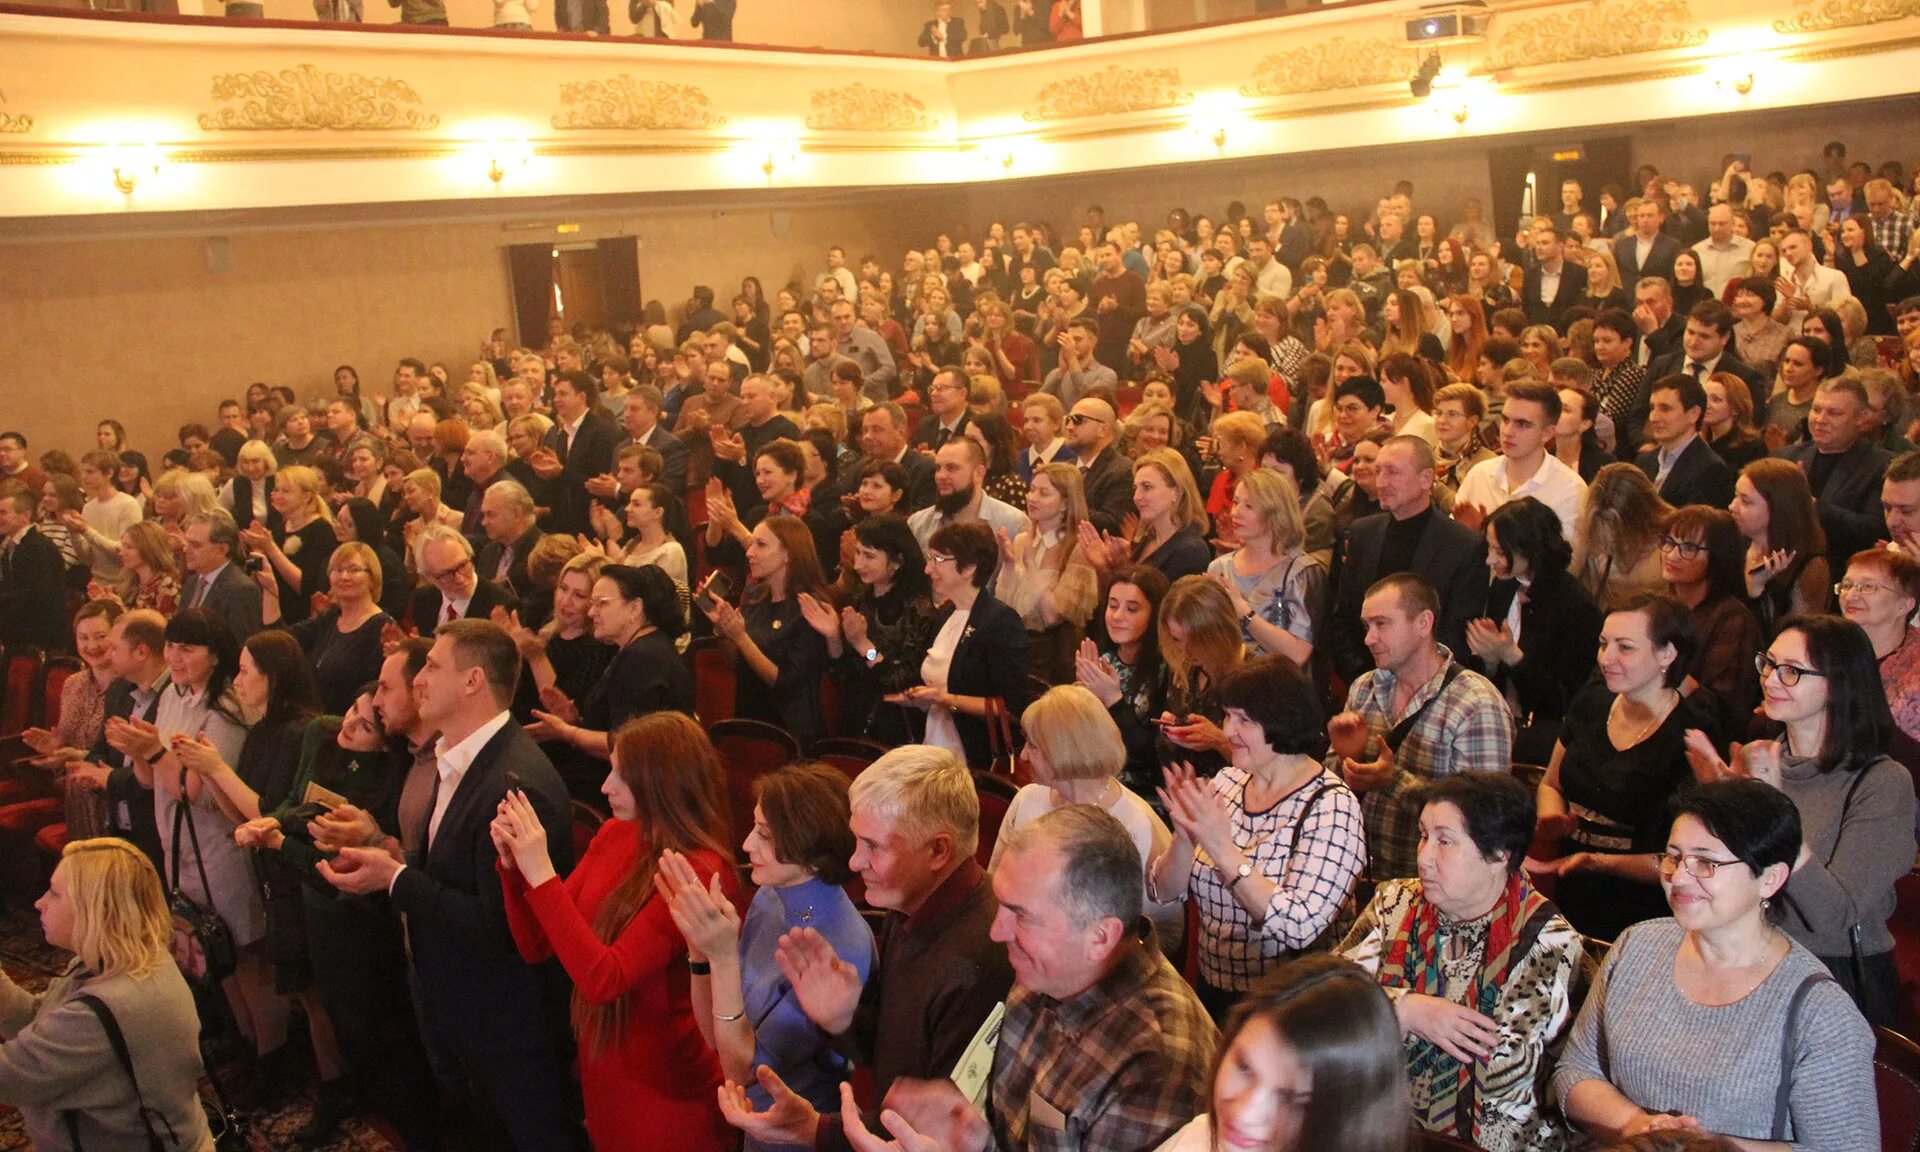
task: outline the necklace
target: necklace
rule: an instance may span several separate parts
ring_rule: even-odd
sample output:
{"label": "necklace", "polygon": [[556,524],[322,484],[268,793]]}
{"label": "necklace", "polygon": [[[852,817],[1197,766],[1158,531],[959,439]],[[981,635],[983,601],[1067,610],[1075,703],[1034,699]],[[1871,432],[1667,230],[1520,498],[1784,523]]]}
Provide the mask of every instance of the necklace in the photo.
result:
{"label": "necklace", "polygon": [[[1718,969],[1709,968],[1696,940],[1694,944],[1694,952],[1703,978],[1696,981],[1696,991],[1702,993],[1700,997],[1688,996],[1697,1003],[1712,1007],[1735,1004],[1750,995],[1771,976],[1774,970],[1778,943],[1783,938],[1776,930],[1769,934],[1764,953],[1757,959],[1746,964],[1726,966]],[[1708,982],[1716,973],[1745,971],[1754,968],[1762,969],[1737,994],[1722,999]]]}
{"label": "necklace", "polygon": [[[1661,724],[1671,710],[1672,700],[1663,699],[1663,706],[1655,710],[1651,720],[1624,747],[1631,747],[1638,745]],[[1610,708],[1609,717],[1609,726],[1622,718],[1620,706],[1625,697],[1617,696]],[[1666,694],[1671,696],[1671,690]]]}

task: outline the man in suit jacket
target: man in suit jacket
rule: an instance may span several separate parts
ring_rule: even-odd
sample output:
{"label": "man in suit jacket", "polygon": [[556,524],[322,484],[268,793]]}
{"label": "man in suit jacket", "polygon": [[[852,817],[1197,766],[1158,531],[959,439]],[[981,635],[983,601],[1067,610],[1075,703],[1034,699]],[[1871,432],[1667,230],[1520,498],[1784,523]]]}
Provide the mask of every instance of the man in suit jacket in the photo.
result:
{"label": "man in suit jacket", "polygon": [[181,607],[203,607],[222,617],[242,644],[262,628],[262,590],[233,559],[238,539],[237,525],[223,509],[205,515],[190,517],[184,523],[183,555],[188,576],[180,594]]}
{"label": "man in suit jacket", "polygon": [[[1661,335],[1678,322],[1679,339],[1650,355],[1643,383],[1626,412],[1620,442],[1629,451],[1638,451],[1654,384],[1670,376],[1686,376],[1703,384],[1715,372],[1726,372],[1741,378],[1756,401],[1756,425],[1764,422],[1765,405],[1759,398],[1767,395],[1769,384],[1759,373],[1739,359],[1732,346],[1734,320],[1728,307],[1717,300],[1703,300],[1683,318],[1671,314],[1660,331]],[[1650,293],[1649,300],[1660,295],[1656,290]]]}
{"label": "man in suit jacket", "polygon": [[968,405],[968,384],[965,376],[958,368],[946,367],[937,372],[928,388],[928,413],[913,431],[912,442],[915,447],[934,451],[951,439],[964,435],[971,415]]}
{"label": "man in suit jacket", "polygon": [[890,401],[877,403],[863,414],[861,422],[861,446],[867,460],[899,463],[906,473],[908,485],[903,505],[898,509],[903,515],[931,505],[935,497],[934,468],[931,458],[909,446],[905,413],[899,404]]}
{"label": "man in suit jacket", "polygon": [[1676,258],[1683,245],[1662,230],[1664,212],[1656,202],[1642,198],[1632,212],[1633,230],[1615,238],[1613,251],[1623,284],[1631,284],[1643,277],[1656,276],[1671,281]]}
{"label": "man in suit jacket", "polygon": [[486,620],[463,620],[442,628],[415,683],[420,719],[438,730],[436,787],[422,850],[400,859],[383,847],[345,847],[319,869],[334,886],[354,894],[388,893],[406,922],[422,1017],[437,1049],[456,1053],[472,1086],[496,1114],[519,1152],[585,1147],[572,1113],[563,1061],[553,1042],[562,1001],[552,965],[528,965],[512,939],[490,826],[508,790],[523,792],[540,817],[556,872],[564,876],[574,864],[568,794],[547,757],[508,712],[521,660],[507,631]]}
{"label": "man in suit jacket", "polygon": [[1076,453],[1076,462],[1081,469],[1090,522],[1102,532],[1119,533],[1123,522],[1135,513],[1131,464],[1116,446],[1117,416],[1110,403],[1097,397],[1086,397],[1075,403],[1067,421],[1067,436]]}
{"label": "man in suit jacket", "polygon": [[587,481],[612,471],[614,449],[622,435],[619,428],[598,404],[598,386],[589,372],[575,371],[560,374],[553,386],[554,427],[548,432],[544,448],[532,456],[532,467],[539,477],[556,483],[549,521],[552,531],[570,534],[589,533]]}
{"label": "man in suit jacket", "polygon": [[[170,679],[164,652],[166,619],[156,611],[146,609],[125,612],[116,620],[110,636],[109,659],[116,678],[108,687],[104,700],[104,715],[108,720],[135,718],[151,723],[155,719],[160,698]],[[89,751],[87,760],[108,770],[103,790],[108,803],[107,823],[112,834],[135,844],[151,859],[162,876],[168,875],[156,820],[152,789],[141,784],[134,772],[131,759],[109,745],[103,732]]]}
{"label": "man in suit jacket", "polygon": [[0,481],[0,644],[34,646],[56,651],[71,648],[64,610],[65,564],[58,548],[32,524],[36,500],[31,490],[19,480]]}
{"label": "man in suit jacket", "polygon": [[663,464],[658,480],[669,487],[678,496],[686,492],[688,451],[684,442],[670,432],[661,421],[662,394],[654,384],[640,384],[626,395],[622,424],[627,437],[618,447],[631,442],[660,452]]}
{"label": "man in suit jacket", "polygon": [[1349,683],[1375,666],[1361,619],[1361,606],[1369,588],[1385,576],[1408,571],[1421,576],[1440,593],[1443,609],[1435,625],[1435,638],[1454,652],[1466,653],[1466,623],[1483,609],[1487,592],[1486,546],[1481,534],[1456,523],[1434,507],[1435,462],[1431,446],[1417,436],[1391,438],[1376,456],[1377,499],[1385,511],[1356,520],[1347,534],[1344,550],[1337,552],[1334,577],[1337,593],[1330,619],[1328,653],[1333,668]]}
{"label": "man in suit jacket", "polygon": [[966,54],[966,37],[964,21],[954,16],[951,0],[942,0],[936,6],[936,17],[925,23],[918,39],[917,44],[926,49],[929,55],[936,58],[957,59]]}
{"label": "man in suit jacket", "polygon": [[1699,433],[1708,399],[1701,382],[1688,375],[1669,375],[1656,382],[1651,389],[1650,411],[1644,427],[1654,446],[1639,454],[1635,464],[1653,481],[1663,497],[1674,508],[1695,503],[1724,509],[1732,500],[1735,476],[1724,460],[1708,446]]}
{"label": "man in suit jacket", "polygon": [[527,559],[544,535],[538,525],[532,497],[518,483],[507,481],[490,487],[483,506],[482,521],[487,540],[476,556],[474,568],[482,580],[504,589],[520,602],[521,622],[529,628],[538,629],[551,615],[553,591],[538,586],[528,575]]}
{"label": "man in suit jacket", "polygon": [[422,635],[431,635],[439,626],[457,619],[489,619],[495,607],[517,610],[519,602],[512,592],[491,581],[480,577],[470,542],[452,529],[436,525],[425,529],[417,546],[422,586],[414,591],[410,601],[410,619],[415,630]]}
{"label": "man in suit jacket", "polygon": [[1778,455],[1799,465],[1806,471],[1828,542],[1828,555],[1842,565],[1847,557],[1890,538],[1881,503],[1884,476],[1893,454],[1862,437],[1863,422],[1869,403],[1864,387],[1854,378],[1838,377],[1819,384],[1807,420],[1809,440],[1784,448]]}
{"label": "man in suit jacket", "polygon": [[[1587,286],[1586,270],[1579,261],[1565,259],[1565,234],[1557,228],[1535,227],[1532,238],[1535,261],[1527,268],[1524,276],[1522,305],[1531,324],[1545,324],[1564,332],[1564,313],[1584,296]],[[1545,290],[1550,282],[1552,291]]]}

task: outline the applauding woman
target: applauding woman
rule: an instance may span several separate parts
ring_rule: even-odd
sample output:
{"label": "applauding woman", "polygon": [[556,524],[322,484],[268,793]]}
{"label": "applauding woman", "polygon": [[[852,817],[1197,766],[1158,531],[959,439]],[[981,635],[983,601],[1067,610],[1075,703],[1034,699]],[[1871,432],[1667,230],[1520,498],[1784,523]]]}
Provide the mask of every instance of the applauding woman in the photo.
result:
{"label": "applauding woman", "polygon": [[830,599],[810,531],[796,516],[774,516],[761,521],[748,536],[746,557],[749,586],[739,609],[721,599],[704,609],[718,634],[735,650],[742,673],[736,677],[736,715],[784,727],[804,748],[826,733],[820,685],[827,668],[827,647],[821,633],[807,623],[802,607],[804,594],[818,601]]}
{"label": "applauding woman", "polygon": [[1090,690],[1105,707],[1120,731],[1126,750],[1126,762],[1119,775],[1122,784],[1143,797],[1151,796],[1161,782],[1157,729],[1153,722],[1164,710],[1167,673],[1159,652],[1158,609],[1169,587],[1158,571],[1140,564],[1118,570],[1109,585],[1099,641],[1084,639],[1075,661],[1076,682]]}
{"label": "applauding woman", "polygon": [[926,711],[922,742],[950,750],[974,770],[986,769],[998,754],[1012,754],[1012,748],[996,748],[997,738],[989,723],[989,712],[998,705],[1010,715],[1023,708],[1027,693],[1027,632],[1017,613],[993,597],[988,589],[1001,551],[991,529],[978,521],[943,525],[928,540],[926,568],[935,600],[944,604],[934,619],[934,636],[921,667],[921,682],[889,700]]}
{"label": "applauding woman", "polygon": [[[327,567],[330,604],[286,629],[309,658],[324,712],[334,715],[343,715],[362,686],[377,677],[382,660],[382,634],[396,623],[379,605],[384,568],[369,544],[350,542],[336,547]],[[283,614],[278,579],[264,570],[254,576],[262,591],[262,619],[268,628],[280,627]]]}
{"label": "applauding woman", "polygon": [[1251,652],[1283,656],[1305,668],[1313,657],[1317,623],[1324,606],[1327,581],[1326,567],[1304,551],[1305,533],[1298,494],[1291,480],[1275,471],[1262,469],[1246,473],[1234,487],[1229,518],[1240,547],[1214,560],[1208,570],[1228,595],[1241,626],[1242,638]]}
{"label": "applauding woman", "polygon": [[603,759],[610,756],[613,737],[628,721],[665,710],[691,714],[695,703],[691,673],[672,643],[685,628],[678,590],[672,579],[659,567],[600,566],[588,612],[596,641],[616,647],[616,652],[590,690],[577,704],[561,693],[557,685],[540,688],[541,701],[555,711],[534,710],[535,722],[526,729],[537,740],[559,742]]}
{"label": "applauding woman", "polygon": [[857,521],[849,533],[858,541],[844,575],[854,582],[845,607],[835,614],[833,602],[803,594],[799,603],[807,621],[825,639],[841,690],[840,733],[864,735],[889,744],[907,743],[911,738],[902,708],[882,702],[886,695],[902,692],[919,682],[919,670],[933,635],[934,612],[924,556],[904,518],[888,511]]}
{"label": "applauding woman", "polygon": [[[716,872],[704,880],[687,856],[671,850],[662,853],[655,885],[688,945],[693,1007],[703,1035],[717,1053],[726,1080],[745,1085],[757,1112],[771,1102],[754,1069],[766,1067],[822,1114],[836,1109],[839,1083],[851,1070],[847,1060],[831,1046],[831,1037],[808,1018],[775,959],[776,945],[792,929],[812,928],[865,985],[876,955],[871,932],[841,886],[853,876],[847,865],[856,847],[849,825],[848,779],[822,763],[797,763],[754,781],[754,827],[743,845],[757,891],[742,921]],[[756,1152],[763,1146],[748,1136],[747,1148]]]}
{"label": "applauding woman", "polygon": [[1753,780],[1728,780],[1702,786],[1681,799],[1657,867],[1673,917],[1637,925],[1616,941],[1587,997],[1554,1074],[1553,1088],[1569,1121],[1604,1143],[1662,1130],[1691,1129],[1727,1136],[1742,1146],[1862,1152],[1880,1147],[1870,1029],[1815,956],[1777,927],[1784,888],[1803,849],[1798,811],[1782,792]]}
{"label": "applauding woman", "polygon": [[1088,519],[1080,468],[1072,464],[1050,463],[1036,467],[1025,497],[1031,527],[1009,540],[1003,538],[1002,561],[995,585],[996,597],[1021,614],[1029,633],[1029,672],[1050,683],[1066,680],[1098,593],[1098,576],[1081,552],[1079,525]]}
{"label": "applauding woman", "polygon": [[647,716],[620,729],[612,743],[612,768],[603,787],[613,813],[564,882],[556,875],[540,819],[523,792],[508,793],[490,830],[498,853],[509,925],[521,954],[530,964],[557,957],[574,984],[572,1019],[580,1051],[580,1074],[589,1128],[601,1152],[632,1152],[660,1148],[716,1152],[734,1145],[714,1101],[722,1073],[695,1014],[690,987],[690,957],[666,900],[654,898],[660,853],[672,851],[686,858],[693,882],[731,902],[736,888],[726,840],[729,823],[723,765],[703,729],[687,715],[669,712]]}
{"label": "applauding woman", "polygon": [[1198,778],[1189,765],[1170,766],[1160,796],[1173,821],[1173,842],[1151,862],[1148,890],[1150,900],[1192,897],[1198,910],[1199,997],[1218,1021],[1271,968],[1294,954],[1311,950],[1344,929],[1341,914],[1351,921],[1351,896],[1368,859],[1360,804],[1353,792],[1314,757],[1324,743],[1324,721],[1317,690],[1301,670],[1282,659],[1269,657],[1249,664],[1224,679],[1219,691],[1233,763],[1210,781]]}
{"label": "applauding woman", "polygon": [[297,465],[280,469],[269,499],[279,518],[278,524],[263,524],[257,521],[241,528],[241,545],[251,554],[261,556],[278,581],[282,620],[290,624],[302,621],[312,614],[311,598],[324,589],[329,562],[338,544],[330,512],[321,494],[322,478],[312,467]]}

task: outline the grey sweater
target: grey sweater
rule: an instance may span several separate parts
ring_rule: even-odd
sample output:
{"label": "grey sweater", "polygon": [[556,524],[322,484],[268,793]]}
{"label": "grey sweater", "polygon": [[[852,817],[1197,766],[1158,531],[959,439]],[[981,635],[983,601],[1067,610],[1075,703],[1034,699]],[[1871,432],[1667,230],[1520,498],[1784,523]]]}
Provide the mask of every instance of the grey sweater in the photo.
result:
{"label": "grey sweater", "polygon": [[[1770,1140],[1788,1002],[1807,975],[1827,971],[1821,961],[1797,942],[1761,986],[1734,1004],[1717,1007],[1696,1005],[1677,989],[1671,971],[1685,931],[1670,918],[1636,924],[1619,938],[1589,993],[1553,1079],[1554,1093],[1562,1102],[1581,1081],[1603,1079],[1647,1112],[1670,1111],[1696,1117],[1707,1130],[1738,1138]],[[1840,986],[1828,980],[1813,987],[1799,1011],[1789,1102],[1791,1146],[1811,1152],[1876,1152],[1880,1147],[1872,1056],[1875,1043],[1870,1029]]]}
{"label": "grey sweater", "polygon": [[1887,923],[1895,908],[1895,882],[1912,868],[1915,855],[1914,823],[1915,799],[1911,775],[1897,762],[1884,756],[1867,767],[1842,818],[1842,807],[1857,774],[1845,771],[1821,772],[1817,761],[1782,754],[1782,787],[1798,808],[1811,859],[1794,872],[1783,892],[1787,898],[1784,928],[1817,956],[1835,958],[1850,956],[1849,930],[1856,921],[1862,925],[1862,955],[1878,955],[1894,948]]}
{"label": "grey sweater", "polygon": [[212,1152],[214,1144],[197,1092],[203,1068],[197,1044],[200,1024],[190,990],[172,962],[164,962],[149,976],[90,978],[76,964],[36,996],[0,976],[0,1100],[17,1107],[37,1152],[72,1152],[63,1112],[77,1112],[82,1146],[87,1152],[146,1148],[146,1130],[136,1112],[135,1092],[111,1048],[99,1018],[75,997],[83,991],[107,1003],[127,1040],[146,1105],[159,1113],[177,1136],[179,1152]]}

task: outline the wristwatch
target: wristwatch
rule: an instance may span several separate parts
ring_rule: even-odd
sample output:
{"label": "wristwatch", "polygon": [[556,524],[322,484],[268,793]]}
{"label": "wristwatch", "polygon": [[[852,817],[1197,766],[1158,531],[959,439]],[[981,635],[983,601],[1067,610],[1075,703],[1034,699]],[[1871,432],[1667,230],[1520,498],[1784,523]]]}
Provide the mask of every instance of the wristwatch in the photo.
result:
{"label": "wristwatch", "polygon": [[869,646],[863,654],[865,661],[870,665],[874,664],[879,658],[879,653],[877,647]]}
{"label": "wristwatch", "polygon": [[1242,864],[1236,869],[1233,879],[1229,882],[1229,889],[1236,887],[1238,883],[1254,874],[1254,863],[1250,860],[1243,860]]}

